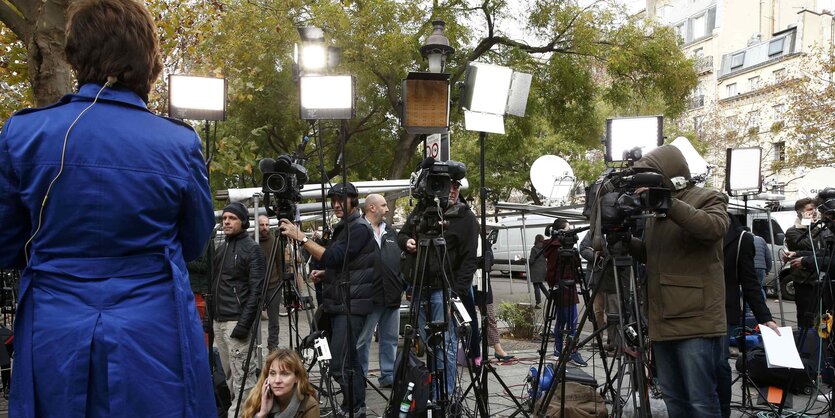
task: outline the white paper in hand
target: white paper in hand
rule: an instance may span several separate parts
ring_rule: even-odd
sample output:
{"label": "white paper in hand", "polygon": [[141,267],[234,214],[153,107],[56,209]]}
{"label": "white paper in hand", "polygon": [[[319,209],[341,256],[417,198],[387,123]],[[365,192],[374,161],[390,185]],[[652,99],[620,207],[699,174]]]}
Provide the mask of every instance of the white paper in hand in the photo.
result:
{"label": "white paper in hand", "polygon": [[782,327],[778,328],[781,335],[778,336],[773,330],[765,325],[761,324],[759,327],[761,332],[766,354],[767,364],[769,368],[788,368],[803,369],[804,367],[794,341],[792,327]]}

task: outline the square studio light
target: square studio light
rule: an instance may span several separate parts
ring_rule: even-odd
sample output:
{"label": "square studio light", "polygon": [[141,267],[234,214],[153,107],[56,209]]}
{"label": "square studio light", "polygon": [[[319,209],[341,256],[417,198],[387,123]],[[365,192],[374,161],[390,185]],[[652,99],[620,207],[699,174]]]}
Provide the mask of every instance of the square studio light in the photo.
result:
{"label": "square studio light", "polygon": [[174,118],[196,120],[226,120],[226,93],[227,87],[225,78],[202,77],[170,74],[168,78],[168,92],[169,116]]}
{"label": "square studio light", "polygon": [[616,162],[625,161],[624,153],[638,147],[644,155],[663,144],[663,116],[649,116],[645,117],[612,118],[606,120],[605,149],[605,161],[610,162]]}
{"label": "square studio light", "polygon": [[468,63],[465,79],[464,92],[462,96],[462,106],[465,110],[465,128],[469,130],[498,133],[504,133],[503,124],[503,116],[507,113],[518,116],[524,116],[528,96],[533,76],[529,74],[515,72],[511,68],[476,62]]}
{"label": "square studio light", "polygon": [[726,189],[729,195],[736,196],[759,194],[762,190],[761,173],[761,161],[762,149],[759,147],[747,147],[749,148],[727,149],[726,172]]}
{"label": "square studio light", "polygon": [[412,72],[402,82],[402,95],[403,103],[401,123],[405,130],[411,134],[423,134],[446,133],[449,128],[449,111],[450,89],[449,74]]}
{"label": "square studio light", "polygon": [[340,75],[336,76],[303,76],[299,78],[300,94],[300,115],[303,120],[317,120],[328,119],[332,120],[351,119],[354,115],[354,81],[352,76]]}

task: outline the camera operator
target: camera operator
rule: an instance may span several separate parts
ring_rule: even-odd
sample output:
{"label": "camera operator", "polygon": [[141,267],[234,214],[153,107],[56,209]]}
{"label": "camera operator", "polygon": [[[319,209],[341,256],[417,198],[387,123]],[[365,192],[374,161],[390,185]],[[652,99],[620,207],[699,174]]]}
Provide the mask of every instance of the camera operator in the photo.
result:
{"label": "camera operator", "polygon": [[[818,313],[818,287],[816,283],[817,272],[811,256],[813,248],[817,255],[822,255],[825,251],[825,244],[823,239],[828,233],[824,232],[824,226],[817,222],[818,218],[817,202],[811,198],[802,198],[795,202],[797,217],[794,226],[786,230],[785,237],[785,246],[790,251],[783,255],[783,261],[787,263],[781,273],[781,283],[792,281],[796,290],[795,299],[798,327],[809,329],[813,327]],[[802,264],[805,257],[808,265]]]}
{"label": "camera operator", "polygon": [[[560,301],[556,301],[558,307],[554,330],[555,338],[553,358],[557,362],[564,346],[564,335],[570,338],[575,336],[577,323],[577,305],[579,301],[576,282],[572,284],[566,284],[565,280],[583,279],[573,277],[574,270],[560,264],[562,259],[559,254],[562,244],[558,236],[558,231],[564,231],[570,229],[570,225],[565,218],[557,218],[552,225],[553,237],[543,242],[543,248],[542,252],[547,261],[546,280],[552,288],[559,285],[559,293]],[[587,363],[575,348],[569,355],[568,363],[580,367],[586,367]],[[561,271],[564,277],[557,277]]]}
{"label": "camera operator", "polygon": [[[442,229],[446,244],[446,249],[452,276],[449,284],[456,295],[463,295],[471,291],[472,278],[477,268],[477,250],[479,235],[479,225],[474,213],[459,195],[461,181],[452,179],[449,193],[448,204],[443,213],[443,218],[448,224]],[[447,357],[446,362],[449,366],[446,370],[446,384],[448,392],[452,392],[456,378],[457,336],[453,316],[449,315],[450,320],[445,336],[447,345],[446,349]],[[400,249],[412,254],[417,252],[416,232],[415,227],[418,223],[414,219],[421,216],[425,208],[418,204],[397,236]],[[433,322],[443,321],[445,303],[442,288],[430,289],[429,300]],[[420,309],[419,328],[422,337],[426,342],[425,327],[425,310]],[[421,289],[413,289],[413,304],[421,301]],[[440,358],[436,360],[439,367],[443,364]]]}
{"label": "camera operator", "polygon": [[[702,417],[719,417],[721,413],[717,392],[717,381],[720,364],[725,358],[726,319],[722,243],[728,227],[727,198],[717,191],[696,187],[690,182],[690,170],[680,150],[674,146],[664,145],[647,154],[635,163],[635,168],[648,168],[658,170],[663,177],[663,185],[672,191],[671,204],[666,218],[648,218],[643,239],[632,238],[630,252],[641,261],[646,263],[648,295],[648,329],[653,346],[660,385],[669,415],[673,417],[697,416]],[[645,193],[648,189],[641,187],[635,193]]]}
{"label": "camera operator", "polygon": [[[279,333],[280,331],[279,316],[280,308],[282,301],[282,295],[275,293],[282,278],[280,254],[274,254],[273,264],[270,276],[265,278],[268,282],[266,296],[267,298],[272,297],[266,310],[268,319],[268,330],[267,347],[269,352],[273,351],[278,348]],[[265,258],[265,262],[269,262],[275,241],[275,237],[269,228],[269,218],[263,214],[258,217],[258,223],[259,245]],[[269,268],[265,266],[265,274]]]}
{"label": "camera operator", "polygon": [[[361,418],[365,416],[365,380],[356,347],[367,317],[373,310],[375,267],[378,248],[371,225],[360,215],[358,208],[358,191],[351,182],[335,184],[328,192],[334,214],[340,221],[334,226],[332,238],[326,249],[308,238],[289,219],[281,219],[280,232],[289,238],[302,242],[303,247],[326,269],[311,271],[311,281],[323,283],[323,310],[331,316],[332,333],[329,340],[332,353],[331,368],[332,375],[341,386],[343,397],[341,407],[343,414],[349,414],[349,384],[353,391],[353,417]],[[345,292],[349,292],[349,297],[345,297]]]}
{"label": "camera operator", "polygon": [[[249,226],[249,216],[247,208],[239,202],[232,202],[223,209],[222,222],[225,240],[215,253],[215,277],[212,284],[213,294],[212,303],[215,340],[232,397],[232,405],[236,404],[240,386],[244,385],[244,393],[248,393],[256,384],[255,362],[251,362],[248,370],[243,369],[248,356],[250,341],[250,331],[254,322],[260,319],[259,303],[265,272],[265,261],[260,247],[246,232]],[[229,417],[235,416],[235,407],[229,409]]]}

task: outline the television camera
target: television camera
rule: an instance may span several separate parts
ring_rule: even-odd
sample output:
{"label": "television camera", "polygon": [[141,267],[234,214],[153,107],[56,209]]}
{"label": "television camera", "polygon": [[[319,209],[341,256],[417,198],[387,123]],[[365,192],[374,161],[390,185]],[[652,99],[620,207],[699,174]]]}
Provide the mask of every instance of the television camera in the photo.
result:
{"label": "television camera", "polygon": [[302,187],[308,180],[308,173],[300,157],[283,154],[276,159],[268,158],[262,159],[259,163],[259,168],[262,173],[262,190],[265,195],[265,206],[270,207],[269,195],[275,197],[275,211],[278,218],[295,219],[296,205],[302,200],[301,191]]}

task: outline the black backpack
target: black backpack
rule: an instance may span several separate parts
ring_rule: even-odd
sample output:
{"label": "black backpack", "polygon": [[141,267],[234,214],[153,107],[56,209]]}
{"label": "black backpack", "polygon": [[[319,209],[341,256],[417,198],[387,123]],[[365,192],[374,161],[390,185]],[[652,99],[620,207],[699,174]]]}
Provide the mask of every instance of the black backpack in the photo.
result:
{"label": "black backpack", "polygon": [[[432,396],[432,390],[431,377],[425,363],[420,360],[411,349],[408,339],[404,343],[403,349],[399,351],[396,363],[394,378],[395,385],[392,390],[391,396],[385,414],[385,418],[398,418],[400,405],[404,399],[410,382],[414,383],[413,399],[414,405],[414,409],[409,414],[410,417],[421,417],[426,416],[427,406]],[[405,358],[406,364],[403,364]]]}

